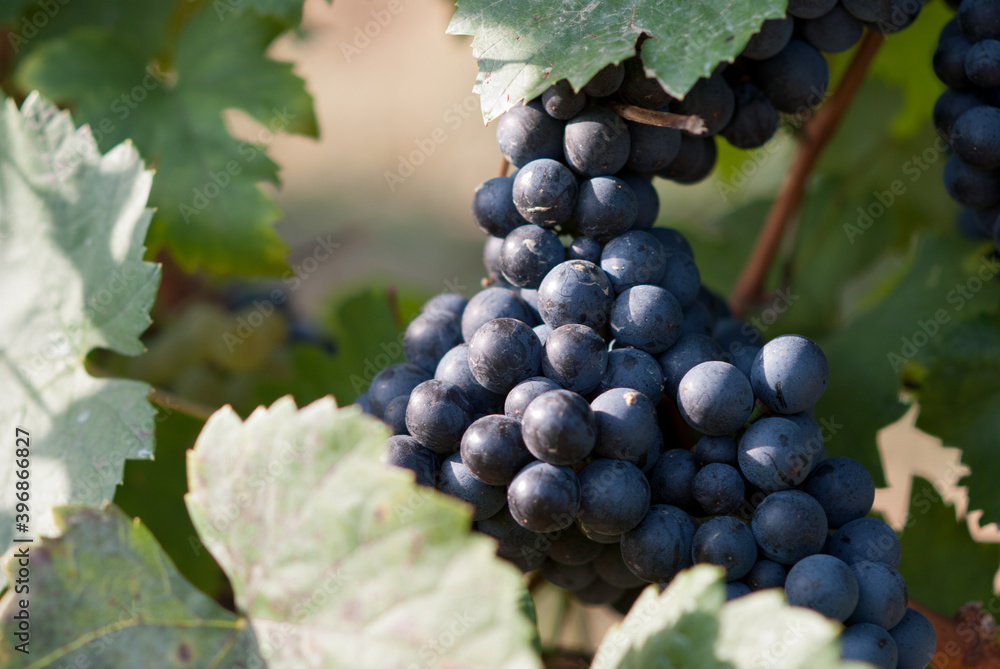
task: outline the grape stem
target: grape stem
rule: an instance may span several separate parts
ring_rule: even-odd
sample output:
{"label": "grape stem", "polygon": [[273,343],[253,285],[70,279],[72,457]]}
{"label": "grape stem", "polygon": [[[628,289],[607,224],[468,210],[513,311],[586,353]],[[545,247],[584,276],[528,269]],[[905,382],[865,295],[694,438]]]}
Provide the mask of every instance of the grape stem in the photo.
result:
{"label": "grape stem", "polygon": [[509,161],[505,158],[503,158],[501,164],[498,177],[506,177],[509,167]]}
{"label": "grape stem", "polygon": [[736,282],[729,300],[730,309],[736,317],[742,317],[764,298],[763,284],[790,222],[797,216],[803,200],[807,181],[823,150],[837,130],[884,38],[881,33],[868,30],[838,88],[825,106],[803,127],[792,165],[767,216],[753,249]]}
{"label": "grape stem", "polygon": [[701,117],[693,115],[684,115],[655,111],[615,101],[604,101],[602,104],[624,119],[638,123],[686,131],[690,134],[697,136],[705,134],[708,130],[705,122]]}

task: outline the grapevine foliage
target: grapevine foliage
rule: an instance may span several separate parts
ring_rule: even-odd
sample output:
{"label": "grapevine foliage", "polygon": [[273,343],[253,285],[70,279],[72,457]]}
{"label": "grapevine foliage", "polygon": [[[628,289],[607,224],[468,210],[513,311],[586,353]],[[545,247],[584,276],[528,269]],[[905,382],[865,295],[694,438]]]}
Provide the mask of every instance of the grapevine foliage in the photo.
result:
{"label": "grapevine foliage", "polygon": [[[76,503],[98,505],[112,496],[126,458],[152,458],[154,411],[145,398],[150,387],[138,381],[93,378],[84,367],[85,356],[98,346],[132,356],[143,352],[139,337],[149,324],[149,312],[159,284],[159,266],[141,260],[151,212],[145,207],[152,179],[133,147],[125,144],[101,156],[89,131],[76,129],[68,115],[33,95],[19,111],[10,101],[0,111],[0,226],[1,291],[6,301],[0,317],[0,397],[0,429],[13,436],[18,426],[29,430],[32,457],[31,532],[50,530],[46,511],[57,504]],[[0,446],[0,480],[8,491],[14,491],[15,442],[12,436]],[[15,496],[5,493],[0,504],[0,547],[9,547],[14,527]]]}
{"label": "grapevine foliage", "polygon": [[766,19],[782,17],[788,0],[771,0],[740,3],[717,0],[690,2],[683,0],[657,0],[639,3],[616,0],[575,5],[560,2],[460,0],[448,32],[459,35],[474,35],[472,46],[480,70],[474,90],[480,94],[484,120],[490,121],[523,100],[534,99],[559,79],[567,79],[578,90],[603,67],[637,54],[636,42],[642,33],[654,38],[642,43],[641,56],[649,74],[656,76],[668,93],[682,98],[698,79],[709,75],[719,62],[733,59]]}
{"label": "grapevine foliage", "polygon": [[[72,107],[78,121],[90,124],[103,151],[129,138],[159,174],[149,201],[158,209],[148,239],[150,247],[168,246],[185,269],[206,268],[216,273],[273,274],[284,272],[287,249],[271,227],[281,214],[259,183],[279,184],[277,165],[267,157],[267,145],[278,132],[317,135],[311,97],[289,64],[276,62],[264,54],[271,43],[297,20],[302,2],[280,1],[191,3],[168,0],[137,4],[118,0],[100,3],[79,0],[60,10],[36,35],[20,44],[20,60],[12,78],[22,90],[36,89],[49,98]],[[239,108],[262,125],[245,142],[230,135],[222,112]]]}

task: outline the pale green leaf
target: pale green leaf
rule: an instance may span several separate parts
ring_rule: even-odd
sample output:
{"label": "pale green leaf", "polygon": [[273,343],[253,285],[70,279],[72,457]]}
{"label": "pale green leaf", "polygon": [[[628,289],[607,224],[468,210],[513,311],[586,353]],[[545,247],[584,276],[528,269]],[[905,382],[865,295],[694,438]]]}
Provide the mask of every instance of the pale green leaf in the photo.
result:
{"label": "pale green leaf", "polygon": [[19,111],[10,100],[0,110],[0,292],[5,299],[0,315],[0,429],[0,484],[6,492],[0,503],[0,548],[9,547],[13,532],[15,428],[21,428],[30,434],[30,535],[52,529],[47,509],[66,503],[97,505],[112,497],[126,458],[152,458],[154,411],[145,398],[150,387],[140,382],[94,378],[85,371],[84,358],[98,346],[132,356],[144,350],[138,336],[149,326],[149,312],[159,284],[159,267],[143,260],[143,242],[151,215],[146,205],[152,179],[132,145],[122,145],[101,156],[89,131],[76,129],[69,115],[32,95]]}
{"label": "pale green leaf", "polygon": [[319,657],[324,665],[400,669],[415,665],[436,668],[466,666],[516,668],[540,666],[532,649],[533,627],[521,610],[522,581],[516,569],[497,560],[491,540],[469,535],[470,516],[466,507],[431,490],[416,487],[408,473],[387,469],[378,461],[388,434],[383,425],[354,408],[338,410],[328,397],[297,411],[294,402],[285,397],[266,409],[260,408],[244,422],[228,408],[217,412],[206,425],[189,457],[188,509],[203,542],[231,579],[238,609],[247,616],[259,640],[282,634],[284,642],[268,662],[268,667],[314,667]]}
{"label": "pale green leaf", "polygon": [[[29,592],[20,594],[10,587],[0,601],[0,631],[5,641],[0,647],[0,666],[33,669],[48,667],[100,667],[104,669],[131,669],[137,667],[209,667],[224,669],[253,666],[247,660],[260,658],[248,625],[190,585],[176,570],[145,526],[112,506],[102,510],[80,507],[61,507],[54,512],[59,535],[10,549],[3,557],[6,582],[14,585],[21,567],[29,569]],[[22,600],[27,601],[30,635],[26,655],[15,649]]]}

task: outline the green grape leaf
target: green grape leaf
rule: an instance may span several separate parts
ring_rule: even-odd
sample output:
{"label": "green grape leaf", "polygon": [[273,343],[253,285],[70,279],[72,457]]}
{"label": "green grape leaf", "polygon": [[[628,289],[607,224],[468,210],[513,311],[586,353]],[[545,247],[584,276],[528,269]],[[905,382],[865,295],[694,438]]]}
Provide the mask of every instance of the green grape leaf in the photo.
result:
{"label": "green grape leaf", "polygon": [[509,0],[501,3],[490,0],[461,0],[448,28],[449,34],[474,36],[472,47],[480,68],[474,90],[480,94],[484,118],[488,123],[522,100],[531,100],[557,81],[565,78],[578,90],[604,66],[635,56],[637,38],[644,33],[652,37],[642,45],[642,59],[648,74],[657,78],[667,92],[682,98],[701,77],[709,76],[719,62],[733,60],[766,19],[783,17],[788,0],[761,0],[737,4],[726,0],[646,0],[639,2],[616,0],[569,5],[555,0]]}
{"label": "green grape leaf", "polygon": [[[278,185],[277,166],[267,157],[266,146],[278,131],[315,136],[317,129],[311,98],[289,64],[269,60],[264,52],[285,27],[281,21],[249,11],[227,14],[221,22],[209,4],[186,22],[171,47],[173,67],[168,73],[156,68],[131,43],[116,32],[101,28],[85,28],[42,44],[23,60],[16,73],[16,82],[74,107],[77,117],[93,126],[104,148],[131,138],[158,171],[150,201],[157,209],[148,241],[152,248],[167,244],[185,270],[204,267],[216,273],[273,274],[284,272],[286,249],[272,226],[281,213],[258,184],[262,181]],[[229,109],[242,109],[263,126],[246,142],[230,136],[222,114]]]}
{"label": "green grape leaf", "polygon": [[[0,666],[33,669],[45,667],[97,667],[117,669],[148,666],[154,657],[158,666],[215,667],[225,669],[254,666],[247,661],[259,657],[249,625],[194,588],[179,574],[147,528],[112,506],[102,510],[74,506],[57,508],[53,514],[58,535],[11,549],[2,557],[7,584],[14,584],[23,558],[30,572],[29,594],[19,594],[9,587],[0,601],[0,630],[6,642],[0,645]],[[30,654],[24,655],[14,647],[22,598],[29,603],[30,642],[25,648]]]}
{"label": "green grape leaf", "polygon": [[[946,445],[962,449],[962,462],[971,468],[971,474],[962,483],[968,486],[970,509],[983,509],[983,523],[1000,522],[1000,489],[997,485],[1000,469],[996,453],[997,437],[1000,432],[1000,316],[994,313],[961,324],[945,332],[923,350],[919,360],[926,365],[926,372],[919,381],[917,396],[920,409],[916,427],[941,438]],[[977,301],[997,303],[996,290],[990,290],[990,295],[977,296],[970,290],[985,283],[976,283],[970,278],[969,294]],[[984,275],[989,289],[993,288],[1000,265],[996,260],[988,260],[994,276]]]}
{"label": "green grape leaf", "polygon": [[[900,399],[902,372],[933,336],[950,331],[960,322],[996,305],[1000,298],[1000,285],[995,281],[984,282],[976,277],[981,270],[997,272],[1000,267],[977,252],[970,253],[970,243],[955,234],[944,236],[929,233],[920,236],[912,251],[895,270],[857,299],[868,308],[818,342],[826,353],[831,371],[828,388],[816,408],[816,418],[828,421],[837,441],[831,451],[860,460],[879,481],[881,468],[875,441],[877,431],[903,416],[907,407]],[[942,392],[954,392],[953,386],[940,387]],[[859,388],[864,390],[863,398],[859,399]]]}
{"label": "green grape leaf", "polygon": [[152,179],[133,147],[125,144],[101,156],[89,131],[75,128],[70,116],[32,94],[19,111],[11,100],[0,109],[0,293],[6,298],[0,319],[0,482],[6,492],[0,503],[0,549],[9,547],[14,529],[15,429],[29,432],[30,486],[30,534],[52,529],[47,510],[68,503],[98,505],[111,498],[127,458],[152,458],[154,410],[145,398],[151,388],[137,381],[93,378],[83,364],[89,350],[103,348],[134,356],[144,350],[139,337],[150,323],[149,312],[159,286],[159,266],[142,261],[143,242],[152,212],[145,207]]}
{"label": "green grape leaf", "polygon": [[621,623],[608,631],[595,655],[592,669],[643,669],[654,666],[743,669],[765,666],[775,669],[844,669],[865,666],[840,661],[837,637],[841,626],[812,611],[786,605],[782,593],[777,590],[758,592],[724,604],[725,588],[722,570],[715,567],[698,566],[680,573],[661,594],[654,585],[643,591]]}
{"label": "green grape leaf", "polygon": [[[229,0],[228,4],[224,1],[216,4],[216,11],[222,21],[227,14],[234,13],[245,4],[261,14],[275,17],[281,20],[289,27],[296,27],[301,23],[304,0],[249,0],[245,3]],[[332,4],[332,0],[327,0],[328,4]]]}
{"label": "green grape leaf", "polygon": [[906,580],[909,595],[926,606],[947,616],[954,615],[960,606],[970,601],[989,602],[993,597],[993,580],[1000,563],[1000,545],[993,543],[978,543],[971,537],[966,522],[956,520],[955,507],[945,504],[932,483],[920,477],[913,477],[909,513],[900,538],[904,557],[899,570]]}
{"label": "green grape leaf", "polygon": [[416,487],[409,472],[388,469],[378,461],[389,433],[383,425],[354,408],[338,410],[330,397],[298,410],[289,397],[254,412],[245,422],[229,409],[222,409],[208,421],[188,459],[189,483],[188,508],[199,535],[232,581],[237,609],[246,615],[258,639],[282,638],[267,666],[302,668],[321,656],[327,666],[382,667],[539,667],[539,659],[532,649],[533,627],[521,610],[522,581],[516,569],[497,560],[491,540],[469,535],[470,513],[463,505],[434,491]]}

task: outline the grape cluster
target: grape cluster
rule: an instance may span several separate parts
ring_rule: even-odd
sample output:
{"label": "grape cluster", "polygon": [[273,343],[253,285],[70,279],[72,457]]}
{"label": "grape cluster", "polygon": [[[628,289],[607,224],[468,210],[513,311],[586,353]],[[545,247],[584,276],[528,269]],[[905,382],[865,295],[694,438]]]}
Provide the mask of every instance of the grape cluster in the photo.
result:
{"label": "grape cluster", "polygon": [[[470,299],[449,292],[430,299],[406,330],[402,346],[408,362],[389,366],[377,374],[359,403],[393,429],[385,460],[415,472],[416,480],[470,504],[476,529],[496,539],[498,555],[568,591],[585,604],[610,604],[624,612],[647,583],[667,585],[680,570],[702,562],[724,567],[729,599],[767,588],[783,588],[789,601],[845,623],[843,657],[904,669],[924,667],[934,652],[935,636],[927,619],[907,606],[906,586],[898,571],[901,544],[892,528],[868,515],[874,501],[874,483],[860,462],[825,454],[823,431],[811,413],[826,388],[829,366],[821,348],[805,337],[787,334],[765,343],[753,327],[732,317],[722,299],[703,286],[690,244],[676,229],[653,227],[659,209],[649,172],[684,181],[703,177],[714,161],[714,140],[683,136],[679,131],[630,123],[590,99],[618,94],[629,103],[698,114],[718,131],[733,127],[731,118],[712,119],[717,91],[732,91],[724,78],[706,79],[682,104],[671,100],[634,60],[603,70],[577,94],[563,82],[501,118],[496,132],[501,151],[518,172],[483,183],[475,192],[472,218],[487,233],[484,288]],[[787,67],[808,62],[811,45],[787,38],[775,53],[789,53]],[[791,2],[797,11],[824,16],[842,5],[826,2]],[[761,68],[777,56],[761,57]]]}
{"label": "grape cluster", "polygon": [[933,59],[934,72],[949,88],[937,99],[932,117],[937,131],[949,143],[951,154],[944,168],[944,182],[949,195],[965,208],[959,218],[958,224],[963,233],[972,238],[993,239],[1000,251],[1000,87],[1000,3],[995,0],[964,0],[960,3],[950,2],[958,11],[957,16],[946,24],[942,31]]}

